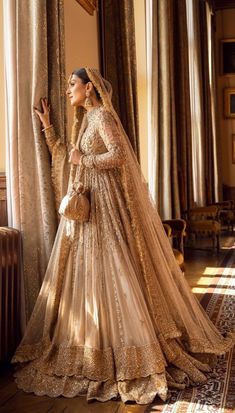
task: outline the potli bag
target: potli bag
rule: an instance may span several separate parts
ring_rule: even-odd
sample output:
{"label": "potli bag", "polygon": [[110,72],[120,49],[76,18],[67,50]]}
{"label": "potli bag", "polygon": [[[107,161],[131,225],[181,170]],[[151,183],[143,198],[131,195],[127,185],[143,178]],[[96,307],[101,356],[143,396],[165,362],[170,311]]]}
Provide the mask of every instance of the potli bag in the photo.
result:
{"label": "potli bag", "polygon": [[73,183],[72,190],[66,195],[65,195],[60,204],[59,213],[66,218],[71,220],[75,220],[81,222],[85,222],[89,220],[90,210],[90,204],[88,191],[85,191],[83,183],[80,181],[83,168],[84,167],[80,166],[78,174],[78,180]]}

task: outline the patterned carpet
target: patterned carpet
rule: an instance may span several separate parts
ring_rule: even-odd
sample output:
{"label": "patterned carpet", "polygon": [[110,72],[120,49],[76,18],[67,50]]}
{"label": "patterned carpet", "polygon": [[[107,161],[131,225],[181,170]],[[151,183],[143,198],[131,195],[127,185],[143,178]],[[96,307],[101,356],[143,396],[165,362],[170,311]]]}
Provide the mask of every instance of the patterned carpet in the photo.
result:
{"label": "patterned carpet", "polygon": [[[204,385],[187,389],[179,393],[173,392],[167,404],[162,406],[157,405],[157,411],[152,404],[145,412],[178,413],[235,413],[235,348],[227,354],[219,358],[216,368],[210,376],[208,382]],[[230,330],[235,329],[235,245],[229,252],[222,263],[220,268],[210,268],[208,272],[211,278],[211,284],[202,298],[201,303],[214,323],[221,332],[225,333]]]}

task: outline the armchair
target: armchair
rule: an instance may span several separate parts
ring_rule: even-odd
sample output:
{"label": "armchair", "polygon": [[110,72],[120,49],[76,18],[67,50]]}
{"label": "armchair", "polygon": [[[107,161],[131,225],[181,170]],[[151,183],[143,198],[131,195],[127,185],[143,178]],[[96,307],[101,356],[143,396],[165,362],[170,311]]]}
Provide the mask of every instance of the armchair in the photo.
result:
{"label": "armchair", "polygon": [[213,205],[217,205],[215,206],[219,207],[219,221],[223,224],[227,225],[228,231],[229,231],[231,227],[231,231],[233,232],[235,220],[235,201],[231,200],[225,200],[227,201],[218,202]]}
{"label": "armchair", "polygon": [[188,213],[187,226],[189,235],[192,234],[196,237],[199,236],[209,236],[212,238],[213,248],[217,248],[218,253],[220,249],[220,240],[219,238],[221,229],[221,225],[219,221],[219,212],[220,208],[214,204],[210,206],[202,207],[198,207],[191,209]]}

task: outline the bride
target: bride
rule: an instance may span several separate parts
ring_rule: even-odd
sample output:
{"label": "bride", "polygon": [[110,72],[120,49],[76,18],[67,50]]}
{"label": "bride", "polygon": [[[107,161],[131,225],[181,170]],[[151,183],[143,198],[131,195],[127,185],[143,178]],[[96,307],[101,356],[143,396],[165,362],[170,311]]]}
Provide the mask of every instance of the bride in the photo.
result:
{"label": "bride", "polygon": [[[217,330],[193,295],[178,266],[156,210],[152,202],[130,144],[111,102],[111,86],[96,69],[83,68],[73,72],[70,78],[67,93],[71,103],[75,108],[75,119],[72,136],[75,145],[70,153],[70,170],[69,191],[79,169],[82,165],[84,187],[89,190],[91,207],[89,221],[82,223],[61,217],[55,242],[40,293],[24,336],[12,360],[20,364],[16,376],[17,386],[25,391],[41,395],[74,397],[85,394],[88,400],[95,399],[103,401],[119,397],[124,401],[134,401],[140,404],[150,403],[157,396],[166,401],[169,386],[181,389],[190,384],[203,383],[217,356],[227,351],[233,346],[234,338],[232,332],[225,338]],[[49,119],[49,108],[47,101],[43,100],[43,112],[35,110],[43,124],[47,143],[52,156],[52,176],[58,207],[64,192],[63,177],[67,162],[67,148],[57,137]]]}

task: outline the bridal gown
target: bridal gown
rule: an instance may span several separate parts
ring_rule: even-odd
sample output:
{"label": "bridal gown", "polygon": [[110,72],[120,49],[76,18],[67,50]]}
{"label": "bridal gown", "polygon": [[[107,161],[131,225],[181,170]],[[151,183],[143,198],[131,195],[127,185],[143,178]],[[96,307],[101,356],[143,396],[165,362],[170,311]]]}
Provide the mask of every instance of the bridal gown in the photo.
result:
{"label": "bridal gown", "polygon": [[[82,162],[84,166],[83,179],[84,185],[90,192],[91,210],[89,222],[81,223],[61,218],[53,249],[40,293],[23,339],[12,361],[20,364],[16,372],[17,386],[25,391],[41,395],[73,397],[84,394],[88,400],[95,399],[105,401],[119,397],[124,401],[132,400],[142,404],[151,402],[157,394],[165,401],[169,386],[181,389],[187,385],[205,382],[215,356],[226,351],[232,346],[233,334],[225,338],[218,332],[192,294],[176,263],[169,243],[159,219],[157,225],[149,236],[144,232],[145,212],[138,210],[134,194],[127,193],[125,183],[131,182],[131,177],[123,178],[123,172],[126,161],[125,150],[120,139],[120,133],[112,115],[102,106],[90,111],[86,116],[86,126],[80,138],[79,147],[84,155]],[[52,127],[48,132],[52,157],[65,158],[65,146],[55,138]]]}

